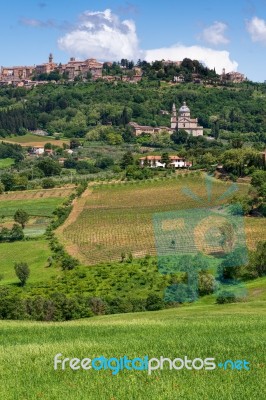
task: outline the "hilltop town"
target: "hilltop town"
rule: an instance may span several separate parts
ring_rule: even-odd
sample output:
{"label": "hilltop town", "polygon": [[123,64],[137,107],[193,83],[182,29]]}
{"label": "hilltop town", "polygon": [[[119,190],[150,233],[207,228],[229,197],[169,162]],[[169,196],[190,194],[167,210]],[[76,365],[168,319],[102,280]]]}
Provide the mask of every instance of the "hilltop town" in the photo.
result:
{"label": "hilltop town", "polygon": [[[197,84],[204,83],[222,82],[239,83],[246,81],[244,74],[235,71],[226,72],[224,68],[222,74],[218,75],[215,71],[209,77],[208,69],[198,62],[191,66],[192,61],[188,59],[181,61],[174,61],[168,60],[156,61],[152,64],[139,60],[136,65],[131,61],[123,59],[119,62],[100,62],[93,58],[90,58],[82,61],[71,57],[69,61],[64,64],[54,62],[53,54],[51,52],[47,62],[31,66],[2,66],[0,70],[0,85],[9,85],[30,87],[43,84],[50,81],[54,82],[65,81],[79,81],[96,80],[101,79],[108,82],[117,81],[122,81],[134,83],[141,81],[143,77],[149,75],[150,70],[156,71],[156,76],[161,79],[170,77],[170,82],[174,84],[185,83],[191,81]],[[181,67],[191,70],[188,76]]]}

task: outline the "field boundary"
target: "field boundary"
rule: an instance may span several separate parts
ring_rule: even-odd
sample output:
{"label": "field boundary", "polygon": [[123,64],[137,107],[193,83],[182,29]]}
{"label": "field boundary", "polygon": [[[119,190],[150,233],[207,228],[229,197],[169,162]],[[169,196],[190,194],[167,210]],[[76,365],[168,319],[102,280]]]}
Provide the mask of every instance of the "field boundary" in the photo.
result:
{"label": "field boundary", "polygon": [[72,203],[73,208],[71,212],[66,220],[60,227],[55,230],[55,233],[60,241],[65,247],[67,253],[76,258],[80,260],[81,262],[86,263],[87,260],[82,255],[78,246],[66,238],[64,234],[64,230],[74,223],[77,219],[83,210],[85,206],[87,198],[92,192],[91,188],[87,188],[82,194],[79,198],[75,198]]}

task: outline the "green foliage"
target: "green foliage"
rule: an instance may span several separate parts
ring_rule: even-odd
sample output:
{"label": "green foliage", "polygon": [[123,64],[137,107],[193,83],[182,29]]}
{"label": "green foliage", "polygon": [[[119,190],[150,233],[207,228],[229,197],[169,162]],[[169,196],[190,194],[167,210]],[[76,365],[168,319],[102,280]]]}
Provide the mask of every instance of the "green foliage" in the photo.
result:
{"label": "green foliage", "polygon": [[25,286],[26,282],[28,279],[30,274],[30,270],[28,264],[23,262],[19,263],[15,263],[14,267],[15,271],[16,274],[19,280],[20,280],[21,286]]}
{"label": "green foliage", "polygon": [[214,293],[217,287],[217,283],[213,275],[204,271],[199,274],[198,283],[198,285],[199,295],[203,296],[204,295],[208,295]]}
{"label": "green foliage", "polygon": [[129,151],[124,154],[120,163],[121,168],[124,169],[129,166],[133,165],[134,163],[134,159],[132,153]]}
{"label": "green foliage", "polygon": [[22,229],[24,229],[26,224],[29,220],[29,215],[26,211],[22,209],[19,209],[15,212],[14,217],[14,221],[22,225]]}
{"label": "green foliage", "polygon": [[149,311],[155,311],[163,309],[165,304],[164,304],[163,300],[160,295],[154,294],[149,294],[146,301],[146,309]]}
{"label": "green foliage", "polygon": [[220,292],[218,295],[216,300],[217,304],[221,304],[234,303],[238,301],[237,297],[236,296],[233,292],[224,290],[225,291]]}
{"label": "green foliage", "polygon": [[231,173],[237,176],[242,176],[246,175],[246,170],[248,173],[248,169],[253,166],[257,167],[261,167],[261,158],[260,154],[256,151],[248,148],[249,149],[234,149],[228,150],[223,153],[221,157],[221,161],[225,170],[229,173]]}
{"label": "green foliage", "polygon": [[250,253],[250,257],[249,264],[246,269],[248,271],[244,271],[244,276],[249,279],[253,279],[259,277],[265,276],[266,274],[266,243],[265,241],[263,242],[259,242],[257,245],[256,250]]}
{"label": "green foliage", "polygon": [[59,163],[49,157],[46,157],[37,162],[37,167],[43,172],[45,176],[49,177],[50,176],[59,175],[61,171],[61,167]]}
{"label": "green foliage", "polygon": [[14,224],[12,228],[10,229],[4,227],[0,228],[0,242],[12,242],[19,241],[24,239],[24,233],[22,227],[21,228],[18,224]]}
{"label": "green foliage", "polygon": [[44,178],[42,181],[42,187],[45,189],[49,189],[54,188],[56,184],[54,180],[51,178]]}

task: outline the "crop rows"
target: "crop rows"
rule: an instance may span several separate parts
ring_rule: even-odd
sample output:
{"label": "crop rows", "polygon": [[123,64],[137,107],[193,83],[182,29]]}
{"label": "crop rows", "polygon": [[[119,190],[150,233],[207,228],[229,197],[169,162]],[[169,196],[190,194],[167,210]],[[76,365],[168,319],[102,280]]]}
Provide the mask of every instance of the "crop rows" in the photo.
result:
{"label": "crop rows", "polygon": [[[91,265],[102,262],[120,259],[123,252],[138,257],[156,253],[154,231],[152,222],[154,213],[184,209],[190,209],[215,205],[223,203],[215,201],[229,188],[229,184],[214,181],[212,190],[213,194],[212,201],[208,201],[206,192],[205,181],[204,177],[185,177],[174,180],[169,180],[153,182],[144,182],[128,184],[105,185],[94,187],[86,200],[84,208],[75,221],[64,229],[64,237],[69,245],[69,250],[73,244],[76,250],[75,256],[81,255]],[[186,195],[183,191],[185,187],[189,188],[201,201]],[[247,186],[243,185],[239,189],[245,193]],[[249,235],[248,242],[253,248],[252,241]],[[255,225],[249,229],[257,230]]]}

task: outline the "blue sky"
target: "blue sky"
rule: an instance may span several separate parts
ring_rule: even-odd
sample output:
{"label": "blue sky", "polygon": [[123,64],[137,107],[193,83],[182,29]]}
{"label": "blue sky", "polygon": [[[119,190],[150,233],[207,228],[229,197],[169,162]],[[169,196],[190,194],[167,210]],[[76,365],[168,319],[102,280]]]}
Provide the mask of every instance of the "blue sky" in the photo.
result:
{"label": "blue sky", "polygon": [[8,66],[15,65],[30,65],[45,62],[50,51],[54,54],[55,62],[66,62],[71,55],[80,58],[94,57],[103,60],[117,60],[123,57],[138,59],[145,58],[149,61],[155,59],[169,59],[180,60],[186,56],[203,61],[210,67],[215,66],[218,73],[224,66],[227,71],[236,69],[255,81],[266,81],[266,0],[236,0],[232,1],[212,0],[191,0],[187,1],[171,0],[158,1],[146,0],[114,1],[102,0],[55,0],[14,0],[1,6],[0,27],[0,38],[1,50],[0,65]]}

